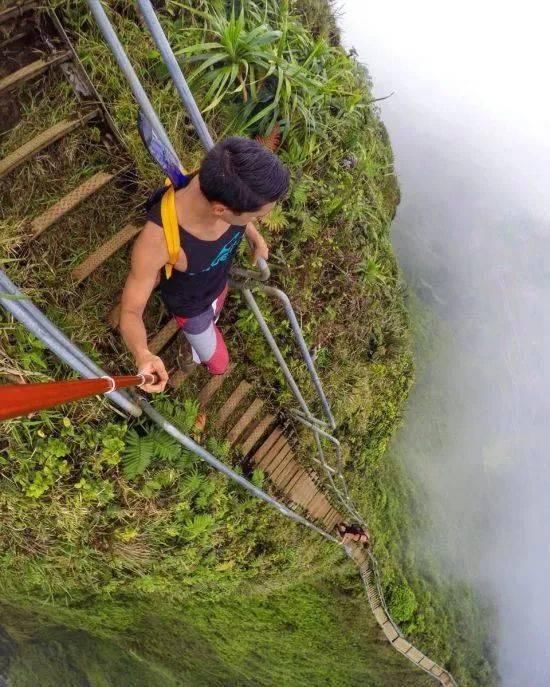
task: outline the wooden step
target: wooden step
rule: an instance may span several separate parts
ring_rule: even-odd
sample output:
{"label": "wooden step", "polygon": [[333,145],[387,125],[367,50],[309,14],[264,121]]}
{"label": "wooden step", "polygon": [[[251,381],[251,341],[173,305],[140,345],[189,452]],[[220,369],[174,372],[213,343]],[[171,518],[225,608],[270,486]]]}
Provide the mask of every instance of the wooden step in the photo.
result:
{"label": "wooden step", "polygon": [[295,482],[293,486],[286,492],[289,498],[297,504],[302,507],[309,501],[309,496],[313,483],[305,471],[303,471],[299,478]]}
{"label": "wooden step", "polygon": [[278,486],[283,492],[287,493],[302,475],[306,474],[303,468],[298,461],[288,463],[279,473],[278,480]]}
{"label": "wooden step", "polygon": [[274,460],[270,466],[270,480],[280,488],[281,486],[281,475],[285,473],[286,469],[298,465],[295,459],[295,455],[289,443],[277,458],[277,464]]}
{"label": "wooden step", "polygon": [[99,114],[99,110],[94,110],[78,119],[66,120],[58,123],[39,134],[19,148],[5,157],[0,162],[0,179],[4,176],[42,150],[65,136],[94,118]]}
{"label": "wooden step", "polygon": [[325,516],[332,508],[331,504],[330,504],[326,498],[325,498],[323,503],[322,504],[319,508],[319,509],[317,517],[318,520],[322,521]]}
{"label": "wooden step", "polygon": [[313,487],[310,494],[308,498],[304,503],[304,507],[307,511],[309,508],[318,494],[323,492],[319,488],[311,474],[310,475]]}
{"label": "wooden step", "polygon": [[278,440],[282,433],[282,428],[276,427],[270,434],[267,438],[257,450],[252,457],[254,462],[258,465],[274,444]]}
{"label": "wooden step", "polygon": [[174,318],[171,318],[156,335],[152,338],[148,344],[148,347],[151,352],[156,355],[162,350],[177,333],[179,329],[179,326]]}
{"label": "wooden step", "polygon": [[260,411],[264,404],[262,400],[256,398],[226,436],[226,441],[228,441],[231,446],[236,442]]}
{"label": "wooden step", "polygon": [[290,476],[287,482],[285,489],[285,493],[289,493],[295,485],[302,477],[305,471],[300,465],[300,469],[295,471],[292,476]]}
{"label": "wooden step", "polygon": [[0,95],[17,86],[36,77],[42,73],[55,65],[65,61],[70,58],[71,54],[68,50],[54,55],[46,59],[39,59],[19,69],[0,80]]}
{"label": "wooden step", "polygon": [[286,437],[281,433],[277,440],[273,444],[263,457],[257,464],[265,473],[272,461],[277,457],[283,448],[287,446],[288,443]]}
{"label": "wooden step", "polygon": [[270,480],[277,486],[279,486],[276,476],[280,470],[281,467],[285,465],[290,461],[292,461],[292,448],[288,443],[282,444],[282,446],[276,456],[271,460],[269,464],[266,463],[263,468],[269,476]]}
{"label": "wooden step", "polygon": [[127,225],[90,255],[77,267],[72,272],[72,277],[78,285],[117,251],[140,232],[141,227],[130,224]]}
{"label": "wooden step", "polygon": [[201,407],[203,408],[211,401],[215,394],[221,387],[234,368],[234,364],[230,364],[228,370],[222,375],[213,375],[201,390],[198,395],[198,400]]}
{"label": "wooden step", "polygon": [[294,463],[288,463],[280,473],[278,480],[278,487],[282,490],[280,491],[286,492],[290,484],[292,484],[296,477],[298,472],[302,471],[302,468],[298,462],[294,460]]}
{"label": "wooden step", "polygon": [[330,529],[330,523],[334,520],[336,516],[336,512],[334,508],[332,507],[323,515],[322,520],[323,524],[328,528],[326,529]]}
{"label": "wooden step", "polygon": [[298,469],[293,475],[288,482],[286,487],[284,491],[286,498],[298,505],[296,501],[296,487],[301,481],[304,477],[306,473],[303,469]]}
{"label": "wooden step", "polygon": [[113,179],[114,175],[103,172],[98,172],[75,188],[40,215],[33,220],[30,225],[31,239],[35,238],[66,214],[71,211],[88,198],[103,187]]}
{"label": "wooden step", "polygon": [[[309,512],[307,508],[307,504],[311,502],[316,490],[312,485],[311,480],[305,479],[298,485],[300,490],[296,498],[299,504],[305,511]],[[331,531],[332,527],[328,529]]]}
{"label": "wooden step", "polygon": [[298,472],[302,471],[300,464],[296,461],[293,453],[292,452],[283,459],[275,469],[272,476],[272,479],[274,483],[281,492],[286,493],[287,491],[287,485],[294,480]]}
{"label": "wooden step", "polygon": [[275,416],[269,414],[262,419],[254,428],[251,433],[241,446],[241,452],[245,457],[249,452],[262,437],[275,420]]}
{"label": "wooden step", "polygon": [[313,501],[310,505],[310,509],[312,513],[315,509],[317,519],[321,519],[330,511],[332,507],[326,496],[323,492],[318,492],[319,498]]}
{"label": "wooden step", "polygon": [[318,492],[315,498],[309,503],[307,508],[312,517],[316,519],[321,519],[329,511],[331,507],[326,498],[322,492]]}
{"label": "wooden step", "polygon": [[307,510],[309,505],[313,500],[318,492],[319,491],[313,481],[310,481],[308,486],[300,502],[300,504],[304,510]]}
{"label": "wooden step", "polygon": [[215,423],[215,427],[218,428],[222,427],[223,425],[241,402],[247,395],[253,387],[247,381],[241,381],[238,386],[233,392],[221,408]]}
{"label": "wooden step", "polygon": [[338,523],[343,521],[343,518],[341,514],[333,508],[323,517],[323,521],[330,532],[336,525]]}

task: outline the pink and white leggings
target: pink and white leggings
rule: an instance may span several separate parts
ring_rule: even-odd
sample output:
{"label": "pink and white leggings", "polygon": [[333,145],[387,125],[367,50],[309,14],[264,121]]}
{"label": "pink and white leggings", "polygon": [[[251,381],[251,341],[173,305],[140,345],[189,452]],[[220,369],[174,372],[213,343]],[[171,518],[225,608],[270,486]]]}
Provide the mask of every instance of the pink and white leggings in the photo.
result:
{"label": "pink and white leggings", "polygon": [[229,355],[223,337],[216,324],[218,318],[226,298],[228,288],[227,285],[208,309],[197,315],[189,318],[174,316],[184,335],[191,345],[194,361],[204,363],[211,374],[219,375],[225,373],[229,364]]}

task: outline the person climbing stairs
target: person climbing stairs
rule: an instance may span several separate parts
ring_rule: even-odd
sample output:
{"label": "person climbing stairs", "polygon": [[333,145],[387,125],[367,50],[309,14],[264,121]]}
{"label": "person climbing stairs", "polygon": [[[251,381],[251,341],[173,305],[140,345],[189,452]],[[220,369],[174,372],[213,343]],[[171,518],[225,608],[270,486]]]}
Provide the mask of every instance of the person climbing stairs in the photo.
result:
{"label": "person climbing stairs", "polygon": [[246,138],[232,137],[216,144],[206,155],[197,174],[187,179],[186,185],[176,190],[169,184],[151,200],[146,224],[133,247],[130,272],[122,296],[120,316],[120,332],[134,357],[140,374],[158,374],[159,383],[145,386],[144,391],[155,392],[162,391],[168,380],[168,374],[162,360],[148,349],[142,314],[152,290],[158,286],[163,302],[191,345],[195,362],[203,362],[211,374],[223,374],[228,367],[229,357],[223,337],[216,324],[227,293],[229,269],[243,236],[248,237],[255,259],[268,257],[267,244],[252,222],[268,213],[287,192],[289,174],[277,157],[258,142]]}

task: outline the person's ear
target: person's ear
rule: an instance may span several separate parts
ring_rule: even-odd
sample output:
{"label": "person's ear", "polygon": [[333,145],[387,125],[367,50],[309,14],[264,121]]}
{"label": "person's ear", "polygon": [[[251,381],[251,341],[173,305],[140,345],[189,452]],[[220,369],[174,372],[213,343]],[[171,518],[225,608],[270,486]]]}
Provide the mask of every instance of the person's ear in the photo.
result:
{"label": "person's ear", "polygon": [[212,211],[213,213],[218,216],[222,216],[226,213],[228,208],[224,205],[221,203],[217,202],[213,202],[211,203]]}

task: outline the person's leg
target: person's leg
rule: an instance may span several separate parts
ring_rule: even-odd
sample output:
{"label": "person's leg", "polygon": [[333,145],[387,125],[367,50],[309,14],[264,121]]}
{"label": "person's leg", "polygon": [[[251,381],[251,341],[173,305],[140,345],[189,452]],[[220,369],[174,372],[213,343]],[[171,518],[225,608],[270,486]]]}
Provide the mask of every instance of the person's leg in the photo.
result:
{"label": "person's leg", "polygon": [[219,314],[223,305],[227,289],[225,289],[215,302],[209,309],[198,315],[190,318],[175,317],[192,348],[202,363],[204,363],[211,374],[224,374],[229,366],[229,355],[221,333],[215,323],[215,319]]}

